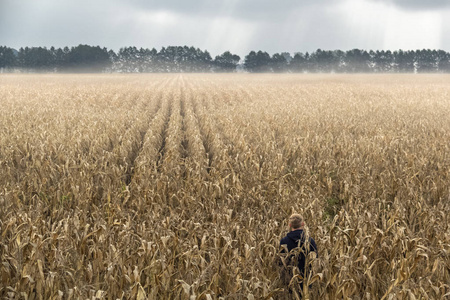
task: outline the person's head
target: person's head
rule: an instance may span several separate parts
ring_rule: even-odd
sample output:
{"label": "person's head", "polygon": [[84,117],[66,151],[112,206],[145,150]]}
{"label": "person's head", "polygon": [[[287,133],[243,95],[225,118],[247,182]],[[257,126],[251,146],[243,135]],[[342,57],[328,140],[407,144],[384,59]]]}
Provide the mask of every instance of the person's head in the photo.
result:
{"label": "person's head", "polygon": [[299,214],[293,213],[289,218],[289,226],[291,230],[303,229],[304,225],[304,221],[303,217]]}

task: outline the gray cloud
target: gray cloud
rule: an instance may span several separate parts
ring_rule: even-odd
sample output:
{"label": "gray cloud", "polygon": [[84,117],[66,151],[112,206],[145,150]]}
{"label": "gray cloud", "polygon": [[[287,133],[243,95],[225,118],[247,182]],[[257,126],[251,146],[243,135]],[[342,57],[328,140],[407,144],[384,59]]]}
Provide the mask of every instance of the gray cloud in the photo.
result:
{"label": "gray cloud", "polygon": [[450,1],[448,0],[372,0],[372,1],[388,3],[404,9],[417,10],[434,10],[439,9],[446,8],[450,7]]}
{"label": "gray cloud", "polygon": [[52,0],[26,1],[0,0],[1,5],[0,12],[0,44],[4,44],[15,47],[24,46],[54,46],[59,47],[75,45],[82,43],[96,45],[109,44],[108,40],[118,39],[116,24],[115,17],[128,13],[126,7],[120,7],[112,5],[106,5],[101,1],[96,1],[80,0],[76,2],[70,1],[56,1]]}
{"label": "gray cloud", "polygon": [[286,0],[282,1],[264,0],[227,0],[223,1],[205,0],[198,0],[194,2],[183,0],[167,0],[163,1],[157,0],[132,0],[128,2],[138,9],[161,10],[166,10],[183,14],[194,15],[213,16],[226,13],[231,15],[236,18],[251,20],[271,21],[276,20],[281,20],[294,11],[306,9],[316,6],[321,6],[333,3],[343,2],[340,0]]}
{"label": "gray cloud", "polygon": [[[387,31],[392,31],[385,19],[390,7],[372,5],[381,1],[402,7],[402,28],[408,28],[403,22],[411,22],[405,15],[414,14],[414,20],[421,10],[432,10],[434,14],[442,19],[442,46],[450,47],[444,39],[450,29],[449,16],[450,10],[443,10],[442,14],[437,8],[444,8],[448,1],[356,0],[225,0],[221,1],[207,0],[190,1],[186,0],[128,0],[80,0],[76,1],[62,0],[0,0],[0,44],[17,48],[23,46],[72,46],[80,44],[100,45],[117,50],[121,47],[131,45],[139,47],[159,48],[169,45],[191,45],[209,50],[213,55],[229,50],[243,56],[251,50],[264,50],[270,53],[285,51],[312,51],[318,49],[340,49],[345,50],[354,48],[379,49],[390,47],[386,41]],[[414,40],[422,41],[417,47],[439,47],[439,44],[430,44],[427,35],[418,36],[410,32],[404,35],[397,29],[395,47],[410,47],[411,43],[402,43],[402,36],[409,36],[409,41]],[[397,28],[398,24],[391,21],[389,25]],[[379,11],[372,12],[373,7]]]}
{"label": "gray cloud", "polygon": [[[447,49],[445,50],[450,51],[450,39],[446,38],[450,36],[450,22],[448,22],[444,24],[442,34],[442,49]],[[450,10],[445,12],[443,17],[448,20],[450,20]]]}

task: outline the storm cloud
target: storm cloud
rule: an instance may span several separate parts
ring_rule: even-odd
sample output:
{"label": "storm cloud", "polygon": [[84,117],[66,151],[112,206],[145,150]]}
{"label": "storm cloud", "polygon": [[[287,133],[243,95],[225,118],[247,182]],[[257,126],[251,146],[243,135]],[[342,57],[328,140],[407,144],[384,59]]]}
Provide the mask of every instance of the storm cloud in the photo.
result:
{"label": "storm cloud", "polygon": [[24,46],[49,46],[61,47],[82,44],[98,45],[117,50],[124,45],[158,49],[170,45],[191,45],[209,50],[213,56],[228,50],[243,56],[251,50],[264,50],[272,53],[284,51],[293,52],[313,51],[319,48],[348,50],[353,48],[374,49],[399,49],[440,48],[450,51],[450,42],[445,39],[450,30],[450,3],[445,0],[424,1],[414,0],[296,0],[275,1],[271,0],[225,0],[221,1],[203,0],[192,1],[182,0],[151,1],[137,0],[81,0],[77,1],[59,0],[0,0],[0,44],[17,48]]}
{"label": "storm cloud", "polygon": [[404,9],[421,10],[433,10],[446,8],[450,7],[450,2],[447,0],[393,0],[374,0],[372,1],[377,1],[389,4],[392,4]]}
{"label": "storm cloud", "polygon": [[321,7],[336,3],[342,2],[342,0],[317,0],[313,1],[309,0],[285,0],[280,2],[271,0],[234,0],[216,1],[206,0],[190,1],[176,0],[158,1],[152,0],[148,1],[142,0],[132,0],[128,3],[134,7],[139,9],[162,10],[170,11],[190,15],[211,16],[232,13],[233,17],[248,20],[255,20],[268,21],[278,20],[285,17],[291,13],[306,10],[312,7]]}

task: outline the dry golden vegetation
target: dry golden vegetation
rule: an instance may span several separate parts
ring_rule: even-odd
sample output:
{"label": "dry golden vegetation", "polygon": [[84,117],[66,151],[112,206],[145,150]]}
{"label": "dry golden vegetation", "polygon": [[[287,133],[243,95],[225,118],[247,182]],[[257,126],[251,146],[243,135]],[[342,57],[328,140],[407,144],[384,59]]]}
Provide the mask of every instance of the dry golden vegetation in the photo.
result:
{"label": "dry golden vegetation", "polygon": [[312,284],[305,298],[316,299],[445,299],[450,297],[450,77],[442,75],[174,75],[0,75],[0,256],[0,298],[12,299],[277,299],[297,296],[286,292],[278,266],[279,239],[286,234],[288,214],[299,211],[306,218],[309,231],[319,246],[319,258],[313,259],[313,272],[304,280]]}

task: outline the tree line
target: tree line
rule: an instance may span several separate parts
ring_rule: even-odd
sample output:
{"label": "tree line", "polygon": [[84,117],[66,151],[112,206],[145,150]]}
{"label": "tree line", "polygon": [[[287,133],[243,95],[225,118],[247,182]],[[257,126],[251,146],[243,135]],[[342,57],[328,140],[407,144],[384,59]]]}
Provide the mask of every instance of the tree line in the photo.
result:
{"label": "tree line", "polygon": [[255,73],[262,72],[268,72],[279,73],[283,72],[302,73],[387,73],[391,72],[412,73],[431,73],[435,72],[446,73],[450,72],[450,53],[442,50],[433,50],[427,49],[410,51],[378,51],[355,49],[347,51],[336,50],[330,51],[319,49],[310,53],[296,53],[292,56],[289,52],[277,53],[272,55],[262,51],[251,51],[242,61],[240,56],[227,51],[213,59],[208,51],[193,47],[183,46],[170,46],[161,48],[161,50],[131,47],[121,48],[118,52],[97,46],[79,45],[75,47],[54,48],[38,47],[27,47],[17,50],[4,46],[0,46],[0,72],[116,72],[129,73],[162,72],[233,72],[242,70]]}

